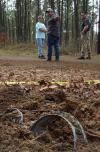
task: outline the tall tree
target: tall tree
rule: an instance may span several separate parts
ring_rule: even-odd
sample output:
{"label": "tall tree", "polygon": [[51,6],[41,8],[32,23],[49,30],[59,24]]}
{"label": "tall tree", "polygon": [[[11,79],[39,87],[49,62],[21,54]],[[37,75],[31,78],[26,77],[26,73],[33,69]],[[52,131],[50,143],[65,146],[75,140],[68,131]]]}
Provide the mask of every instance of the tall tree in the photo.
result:
{"label": "tall tree", "polygon": [[53,0],[48,0],[50,8],[51,7],[54,11],[55,9],[55,1]]}
{"label": "tall tree", "polygon": [[6,16],[5,5],[5,1],[4,0],[0,0],[0,45],[5,46],[6,42]]}
{"label": "tall tree", "polygon": [[98,42],[97,53],[100,54],[100,1],[99,4],[99,17],[98,30]]}
{"label": "tall tree", "polygon": [[79,21],[79,0],[74,0],[74,11],[75,17],[74,15],[75,21],[75,42],[77,45],[77,49],[79,52],[79,42],[78,42],[80,35]]}
{"label": "tall tree", "polygon": [[17,38],[17,42],[22,42],[23,40],[23,2],[25,1],[21,0],[16,0],[16,13],[15,11],[16,15],[15,13],[16,19],[16,30]]}
{"label": "tall tree", "polygon": [[16,26],[17,40],[19,42],[27,42],[29,41],[29,37],[31,36],[28,36],[32,33],[30,32],[31,24],[30,19],[31,15],[30,10],[31,12],[30,8],[31,0],[16,0],[16,15],[15,13],[16,17]]}
{"label": "tall tree", "polygon": [[6,23],[5,16],[6,18],[5,14],[6,16],[5,9],[5,1],[1,0],[0,1],[0,28],[1,32],[5,32],[5,24],[6,26],[5,21]]}
{"label": "tall tree", "polygon": [[64,20],[65,24],[65,47],[68,43],[69,37],[69,8],[70,8],[69,4],[69,0],[66,0],[65,3],[65,22]]}
{"label": "tall tree", "polygon": [[60,42],[62,45],[63,32],[63,21],[64,9],[64,0],[62,0],[61,3],[61,10],[60,23]]}
{"label": "tall tree", "polygon": [[61,8],[60,10],[61,5],[61,1],[59,0],[57,0],[57,10],[59,17],[61,13]]}
{"label": "tall tree", "polygon": [[82,0],[83,4],[83,8],[82,8],[84,12],[85,10],[87,12],[88,11],[89,1],[90,0]]}

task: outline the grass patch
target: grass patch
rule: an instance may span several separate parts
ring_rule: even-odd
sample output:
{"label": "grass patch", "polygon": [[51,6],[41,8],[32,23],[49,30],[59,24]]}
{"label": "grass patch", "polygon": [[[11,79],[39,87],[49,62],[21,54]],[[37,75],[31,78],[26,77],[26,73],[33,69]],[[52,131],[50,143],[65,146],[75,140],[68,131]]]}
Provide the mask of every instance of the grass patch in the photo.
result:
{"label": "grass patch", "polygon": [[37,53],[36,48],[33,44],[15,44],[17,45],[7,46],[5,48],[1,48],[0,51],[0,56],[32,56],[32,55]]}
{"label": "grass patch", "polygon": [[[29,56],[29,57],[34,55],[37,56],[37,49],[35,45],[36,44],[31,43],[33,44],[19,44],[6,46],[5,48],[0,48],[0,55],[1,57],[8,56],[8,57],[11,56],[11,57],[14,56],[19,56],[17,57],[21,56],[23,57],[27,56],[25,57]],[[45,45],[45,48],[43,50],[43,54],[47,54],[47,49]]]}

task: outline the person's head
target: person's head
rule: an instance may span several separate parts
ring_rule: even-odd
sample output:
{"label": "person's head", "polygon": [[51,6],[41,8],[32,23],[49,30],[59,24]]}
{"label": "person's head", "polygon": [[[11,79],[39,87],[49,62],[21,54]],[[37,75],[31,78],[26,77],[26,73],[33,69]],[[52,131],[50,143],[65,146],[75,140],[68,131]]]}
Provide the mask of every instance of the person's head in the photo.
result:
{"label": "person's head", "polygon": [[52,16],[54,13],[53,9],[49,8],[46,10],[46,13],[48,16]]}
{"label": "person's head", "polygon": [[41,22],[43,19],[42,15],[39,15],[38,17],[38,21]]}
{"label": "person's head", "polygon": [[86,18],[88,13],[84,11],[83,10],[80,14],[82,19],[85,19]]}

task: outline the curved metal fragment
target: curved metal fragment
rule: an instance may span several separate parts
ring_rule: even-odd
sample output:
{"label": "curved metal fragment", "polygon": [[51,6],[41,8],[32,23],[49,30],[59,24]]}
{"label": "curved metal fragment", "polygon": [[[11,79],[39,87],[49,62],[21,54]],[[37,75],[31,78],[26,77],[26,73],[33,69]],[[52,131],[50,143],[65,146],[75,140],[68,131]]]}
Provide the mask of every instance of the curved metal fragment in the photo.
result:
{"label": "curved metal fragment", "polygon": [[47,131],[45,130],[44,130],[43,125],[45,126],[56,120],[57,118],[61,118],[66,121],[72,130],[73,134],[73,139],[74,137],[73,141],[74,139],[74,151],[76,151],[76,145],[77,137],[76,133],[75,128],[69,120],[60,115],[54,114],[50,114],[46,115],[42,117],[37,121],[34,123],[31,129],[33,131],[34,135],[35,136],[36,136],[42,133],[44,131]]}
{"label": "curved metal fragment", "polygon": [[3,115],[4,117],[8,117],[9,119],[10,120],[19,124],[23,124],[23,115],[21,111],[19,109],[15,108],[11,107],[13,108],[8,108]]}
{"label": "curved metal fragment", "polygon": [[17,110],[18,114],[18,122],[19,124],[23,124],[23,114],[19,109],[15,108],[12,108],[16,110]]}
{"label": "curved metal fragment", "polygon": [[[80,139],[84,139],[85,143],[88,143],[87,138],[85,132],[80,122],[76,118],[69,113],[62,113],[62,114],[65,118],[69,119],[70,122],[73,124],[74,127],[74,126],[77,133],[77,136],[78,136],[78,133],[79,135],[83,136],[80,138],[80,136],[79,137]],[[83,137],[83,138],[82,138]]]}
{"label": "curved metal fragment", "polygon": [[46,126],[54,121],[59,119],[59,118],[64,120],[70,127],[72,131],[73,134],[74,148],[73,147],[74,151],[75,152],[77,148],[77,139],[83,138],[83,139],[87,144],[87,140],[86,135],[82,126],[78,120],[73,116],[69,113],[61,112],[62,113],[54,112],[52,113],[46,114],[38,119],[39,120],[35,121],[31,127],[32,133],[33,131],[34,136],[38,136],[39,135],[42,133],[47,130],[46,127]]}

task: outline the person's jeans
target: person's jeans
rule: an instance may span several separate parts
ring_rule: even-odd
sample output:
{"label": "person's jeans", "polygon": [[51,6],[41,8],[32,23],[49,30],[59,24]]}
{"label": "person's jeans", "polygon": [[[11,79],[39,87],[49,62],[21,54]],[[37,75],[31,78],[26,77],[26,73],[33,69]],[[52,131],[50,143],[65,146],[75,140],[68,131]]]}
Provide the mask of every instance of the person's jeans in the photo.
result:
{"label": "person's jeans", "polygon": [[54,36],[50,34],[48,34],[48,60],[51,60],[52,56],[52,50],[54,46],[55,54],[55,58],[58,62],[59,60],[59,37]]}
{"label": "person's jeans", "polygon": [[36,41],[37,46],[38,50],[38,56],[42,56],[43,54],[42,50],[44,46],[44,39],[42,38],[37,38]]}

